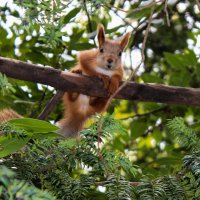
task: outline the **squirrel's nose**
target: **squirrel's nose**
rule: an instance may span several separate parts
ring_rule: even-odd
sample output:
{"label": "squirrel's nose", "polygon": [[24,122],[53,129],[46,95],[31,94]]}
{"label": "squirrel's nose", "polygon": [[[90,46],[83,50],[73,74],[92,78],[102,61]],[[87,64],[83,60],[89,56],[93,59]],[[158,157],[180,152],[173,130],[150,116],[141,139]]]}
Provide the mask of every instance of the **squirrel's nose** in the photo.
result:
{"label": "squirrel's nose", "polygon": [[113,59],[112,58],[108,58],[107,61],[109,64],[113,62]]}

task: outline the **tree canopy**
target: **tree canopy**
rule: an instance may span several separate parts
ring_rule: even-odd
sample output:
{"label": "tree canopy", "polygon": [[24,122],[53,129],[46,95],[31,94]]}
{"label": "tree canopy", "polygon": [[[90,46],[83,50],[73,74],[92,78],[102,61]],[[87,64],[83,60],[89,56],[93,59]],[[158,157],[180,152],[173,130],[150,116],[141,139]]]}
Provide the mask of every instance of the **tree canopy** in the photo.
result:
{"label": "tree canopy", "polygon": [[[52,87],[27,81],[12,79],[0,73],[0,109],[11,108],[25,117],[0,124],[0,199],[143,199],[183,199],[200,200],[200,194],[200,107],[192,105],[169,104],[156,102],[146,102],[118,99],[113,99],[107,111],[103,116],[97,115],[87,123],[81,134],[81,140],[58,138],[57,128],[54,124],[62,117],[63,108],[61,102],[52,110],[46,121],[37,120],[38,116],[57,91]],[[200,88],[199,38],[199,29],[200,5],[199,1],[165,0],[140,1],[114,0],[83,0],[79,1],[41,0],[32,1],[24,0],[7,0],[0,2],[0,56],[56,69],[63,70],[69,69],[75,65],[78,52],[84,50],[97,47],[95,36],[98,24],[104,24],[106,33],[109,38],[117,38],[130,31],[132,36],[124,55],[125,78],[140,84],[151,83],[183,87]],[[101,126],[100,139],[100,147],[98,147],[98,130]]]}

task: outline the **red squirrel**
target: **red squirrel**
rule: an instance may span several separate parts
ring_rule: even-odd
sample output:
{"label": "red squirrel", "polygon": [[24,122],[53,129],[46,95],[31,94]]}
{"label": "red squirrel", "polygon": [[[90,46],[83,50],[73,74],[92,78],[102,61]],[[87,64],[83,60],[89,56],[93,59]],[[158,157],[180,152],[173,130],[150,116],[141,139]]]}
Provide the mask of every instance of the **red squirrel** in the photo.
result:
{"label": "red squirrel", "polygon": [[[73,67],[70,71],[73,73],[77,73],[86,75],[91,76],[95,76],[99,78],[103,81],[105,87],[111,95],[119,88],[119,84],[123,77],[123,67],[121,61],[121,56],[123,51],[127,45],[130,37],[130,33],[126,33],[121,40],[111,40],[106,38],[103,25],[99,25],[97,33],[98,43],[98,48],[96,49],[88,50],[80,52],[77,65]],[[83,128],[84,124],[90,117],[96,113],[100,113],[103,111],[108,99],[96,97],[92,97],[74,92],[70,93],[66,92],[63,97],[64,111],[64,117],[58,123],[61,129],[60,133],[67,137],[78,137],[80,132]],[[61,72],[61,76],[65,77],[65,72]]]}

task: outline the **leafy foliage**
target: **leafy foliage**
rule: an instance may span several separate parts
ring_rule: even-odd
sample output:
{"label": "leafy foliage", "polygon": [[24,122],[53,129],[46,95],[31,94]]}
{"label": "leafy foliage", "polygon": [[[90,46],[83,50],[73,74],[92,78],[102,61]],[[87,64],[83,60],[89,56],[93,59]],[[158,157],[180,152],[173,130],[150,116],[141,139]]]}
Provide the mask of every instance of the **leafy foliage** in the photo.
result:
{"label": "leafy foliage", "polygon": [[194,151],[198,151],[200,148],[200,139],[197,135],[192,129],[188,127],[184,124],[184,120],[181,118],[177,118],[177,117],[172,120],[169,120],[168,124],[167,125],[170,131],[177,139],[179,143],[180,144]]}
{"label": "leafy foliage", "polygon": [[107,188],[106,196],[107,194],[108,199],[113,200],[120,200],[133,199],[135,196],[133,190],[133,189],[129,183],[122,177],[115,177],[115,175],[110,175],[105,183],[105,187]]}
{"label": "leafy foliage", "polygon": [[197,134],[189,127],[185,125],[183,119],[181,118],[177,118],[177,117],[172,120],[169,121],[168,126],[171,131],[176,137],[178,142],[182,145],[188,149],[189,149],[193,152],[189,155],[185,155],[183,159],[183,163],[184,175],[182,179],[183,179],[183,186],[185,189],[188,196],[192,199],[198,199],[200,195],[200,189],[199,185],[200,175],[199,171],[200,167],[200,154],[199,149],[200,151],[199,144],[199,138]]}
{"label": "leafy foliage", "polygon": [[199,171],[200,167],[200,152],[195,152],[197,153],[192,153],[191,155],[187,155],[183,158],[184,168],[192,173],[196,180],[198,184],[196,185],[200,185],[200,169]]}
{"label": "leafy foliage", "polygon": [[0,73],[0,90],[3,96],[10,91],[13,91],[14,89],[10,83],[8,81],[6,77],[7,76],[5,76]]}
{"label": "leafy foliage", "polygon": [[[49,191],[59,199],[87,199],[94,194],[101,194],[98,190],[98,186],[101,185],[106,188],[106,192],[103,194],[104,198],[113,199],[186,199],[186,195],[190,196],[190,190],[186,189],[193,187],[195,183],[197,189],[200,185],[190,178],[191,181],[186,183],[185,180],[190,172],[196,181],[199,182],[199,153],[194,153],[183,158],[183,171],[178,173],[183,173],[185,176],[166,176],[155,178],[141,178],[141,170],[138,166],[134,166],[129,159],[120,154],[106,151],[99,157],[98,150],[95,145],[89,145],[91,141],[94,143],[96,136],[91,140],[92,136],[92,135],[83,134],[88,132],[87,128],[82,134],[83,136],[81,140],[77,141],[73,139],[67,140],[46,139],[41,141],[35,140],[34,143],[28,143],[25,148],[9,157],[2,159],[2,164],[15,170],[18,179],[24,180],[38,187]],[[120,122],[112,121],[111,127]],[[106,122],[112,118],[109,116],[104,118]],[[101,132],[108,131],[108,127],[104,127]],[[170,125],[178,119],[176,118],[170,122]],[[189,128],[185,126],[182,131],[188,130]],[[194,190],[197,196],[198,190]],[[94,128],[95,123],[90,126]],[[110,138],[113,136],[104,135]]]}
{"label": "leafy foliage", "polygon": [[140,199],[160,199],[165,198],[165,193],[162,187],[162,185],[158,182],[143,182],[140,186],[139,184],[138,191],[137,190],[138,194],[138,195]]}
{"label": "leafy foliage", "polygon": [[61,136],[54,131],[57,131],[58,129],[56,126],[52,125],[47,122],[39,120],[26,118],[22,118],[20,119],[15,119],[11,120],[7,123],[0,124],[0,130],[3,135],[0,138],[0,158],[8,155],[21,149],[29,140],[34,139],[42,139],[48,137],[56,137]]}
{"label": "leafy foliage", "polygon": [[15,174],[12,171],[7,168],[3,166],[0,166],[0,198],[3,199],[24,199],[29,200],[33,199],[37,200],[41,199],[48,200],[54,200],[55,198],[54,196],[49,193],[45,191],[40,190],[33,186],[28,184],[23,181],[20,181],[14,178]]}

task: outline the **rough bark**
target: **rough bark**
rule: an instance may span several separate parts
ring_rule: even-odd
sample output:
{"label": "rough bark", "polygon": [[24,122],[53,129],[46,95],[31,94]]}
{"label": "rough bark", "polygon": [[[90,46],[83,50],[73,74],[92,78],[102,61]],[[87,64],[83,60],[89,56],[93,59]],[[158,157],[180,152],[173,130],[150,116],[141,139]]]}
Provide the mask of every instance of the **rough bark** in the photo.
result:
{"label": "rough bark", "polygon": [[[59,90],[83,93],[90,96],[103,97],[107,97],[108,94],[102,83],[98,78],[78,75],[70,73],[70,72],[66,75],[67,79],[61,78],[61,71],[50,67],[42,67],[32,64],[6,58],[0,57],[0,72],[4,74],[9,77],[22,80],[49,85]],[[200,89],[169,86],[158,84],[142,84],[131,82],[129,82],[114,98],[139,101],[152,102],[157,102],[169,104],[178,104],[198,106],[200,105]]]}

